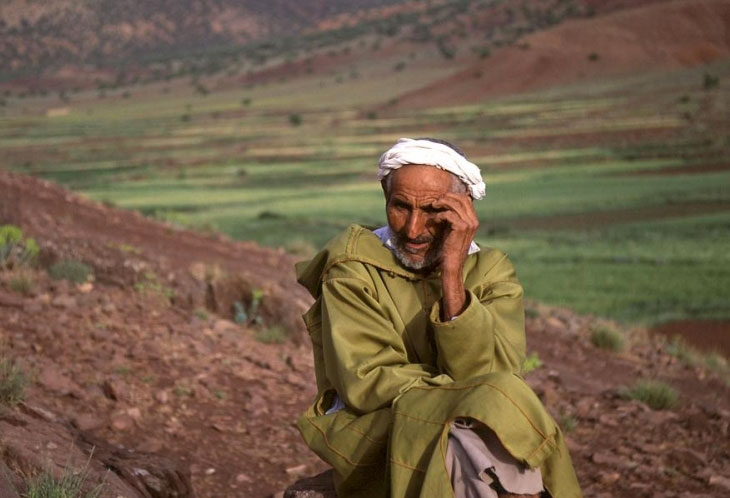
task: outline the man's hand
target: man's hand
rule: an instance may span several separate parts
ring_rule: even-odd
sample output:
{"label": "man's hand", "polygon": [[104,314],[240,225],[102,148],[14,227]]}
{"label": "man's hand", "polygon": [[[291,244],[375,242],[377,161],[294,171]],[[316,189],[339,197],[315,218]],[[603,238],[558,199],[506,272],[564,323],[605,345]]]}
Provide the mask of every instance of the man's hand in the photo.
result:
{"label": "man's hand", "polygon": [[472,201],[468,194],[454,193],[449,193],[431,205],[435,208],[445,210],[436,216],[436,220],[444,225],[443,229],[440,266],[442,273],[442,286],[443,290],[442,303],[442,320],[449,320],[463,311],[466,303],[466,294],[462,280],[462,273],[465,260],[468,254],[468,250],[475,235],[479,225]]}

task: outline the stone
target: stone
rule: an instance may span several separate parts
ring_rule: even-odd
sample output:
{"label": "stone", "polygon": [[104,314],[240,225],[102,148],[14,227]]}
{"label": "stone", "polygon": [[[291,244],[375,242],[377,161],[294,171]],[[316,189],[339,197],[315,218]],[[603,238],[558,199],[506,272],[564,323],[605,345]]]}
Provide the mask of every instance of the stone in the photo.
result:
{"label": "stone", "polygon": [[561,332],[565,330],[565,326],[564,322],[557,318],[553,317],[548,317],[545,321],[546,328],[553,332]]}
{"label": "stone", "polygon": [[104,422],[99,418],[91,414],[80,414],[73,418],[72,422],[75,427],[82,431],[91,431],[99,428],[103,426]]}
{"label": "stone", "polygon": [[219,333],[223,333],[228,331],[237,330],[239,329],[239,326],[235,323],[229,320],[225,319],[217,319],[214,323],[213,328],[214,332]]}
{"label": "stone", "polygon": [[77,307],[77,301],[75,297],[67,295],[59,295],[53,299],[51,303],[54,307],[66,309],[71,309]]}
{"label": "stone", "polygon": [[599,479],[601,483],[606,484],[613,484],[617,482],[621,477],[621,475],[617,472],[609,472],[607,473],[602,473],[599,475]]}
{"label": "stone", "polygon": [[301,476],[305,474],[307,469],[307,465],[305,464],[295,466],[286,468],[285,470],[287,474],[295,476]]}
{"label": "stone", "polygon": [[40,313],[43,309],[43,304],[37,300],[26,302],[23,307],[23,311],[28,314],[36,314]]}
{"label": "stone", "polygon": [[105,380],[102,386],[102,389],[106,397],[114,401],[119,401],[126,398],[128,393],[126,386],[120,379],[110,378]]}
{"label": "stone", "polygon": [[730,492],[730,478],[724,476],[718,475],[712,475],[708,481],[710,485],[722,488]]}
{"label": "stone", "polygon": [[77,288],[81,293],[86,294],[90,293],[93,289],[94,288],[93,283],[89,282],[85,282],[85,283],[78,285],[77,284]]}
{"label": "stone", "polygon": [[79,387],[68,377],[63,374],[57,366],[53,365],[47,365],[42,370],[38,378],[38,383],[47,389],[61,395],[75,394],[79,392]]}
{"label": "stone", "polygon": [[111,427],[116,431],[126,431],[130,429],[134,426],[134,419],[126,413],[122,412],[123,413],[116,413],[111,416]]}
{"label": "stone", "polygon": [[141,442],[136,448],[136,451],[147,453],[159,453],[163,449],[164,445],[162,441],[158,439],[150,437]]}
{"label": "stone", "polygon": [[315,476],[301,479],[296,482],[288,488],[283,494],[283,498],[338,498],[334,487],[333,474],[332,469]]}
{"label": "stone", "polygon": [[164,404],[168,403],[169,399],[169,393],[165,390],[160,390],[155,393],[154,397],[156,401],[162,404]]}

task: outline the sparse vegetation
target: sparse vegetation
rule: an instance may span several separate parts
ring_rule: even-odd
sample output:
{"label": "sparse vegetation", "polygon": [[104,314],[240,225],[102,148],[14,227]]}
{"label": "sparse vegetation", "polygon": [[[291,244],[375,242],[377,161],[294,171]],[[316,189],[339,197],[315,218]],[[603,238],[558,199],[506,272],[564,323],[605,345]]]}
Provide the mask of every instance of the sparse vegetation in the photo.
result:
{"label": "sparse vegetation", "polygon": [[522,374],[526,375],[527,374],[541,367],[543,364],[537,352],[532,352],[526,357],[523,363],[522,368]]}
{"label": "sparse vegetation", "polygon": [[260,289],[253,289],[250,301],[246,306],[240,301],[235,301],[233,304],[234,322],[240,324],[263,325],[263,317],[260,313],[261,309],[260,309],[264,296],[264,292]]}
{"label": "sparse vegetation", "polygon": [[710,90],[718,86],[720,81],[719,77],[710,73],[705,73],[703,77],[703,88],[706,90]]}
{"label": "sparse vegetation", "polygon": [[623,334],[619,331],[611,327],[604,325],[596,325],[592,327],[590,337],[591,343],[597,348],[615,352],[623,351],[625,343]]}
{"label": "sparse vegetation", "polygon": [[33,238],[25,237],[24,233],[19,227],[12,225],[4,225],[0,227],[0,270],[18,267],[27,266],[34,262],[39,252],[39,246]]}
{"label": "sparse vegetation", "polygon": [[134,287],[137,292],[147,295],[154,295],[162,297],[169,301],[175,296],[174,290],[160,282],[159,278],[155,272],[147,271],[142,275],[142,279],[134,284]]}
{"label": "sparse vegetation", "polygon": [[193,391],[191,387],[187,383],[179,382],[174,386],[173,391],[174,394],[179,397],[189,397],[193,395]]}
{"label": "sparse vegetation", "polygon": [[730,383],[730,365],[727,359],[722,354],[715,352],[704,353],[692,347],[688,344],[680,336],[675,336],[664,344],[664,351],[677,359],[683,364],[698,367],[706,368],[715,372],[725,379],[726,382]]}
{"label": "sparse vegetation", "polygon": [[7,406],[14,406],[25,398],[25,390],[29,383],[29,376],[19,365],[7,358],[0,358],[0,404]]}
{"label": "sparse vegetation", "polygon": [[302,118],[300,114],[296,113],[293,113],[289,115],[289,123],[293,126],[298,126],[302,124]]}
{"label": "sparse vegetation", "polygon": [[101,496],[105,486],[104,482],[93,487],[88,481],[88,467],[76,472],[68,469],[57,479],[50,471],[45,471],[38,475],[28,480],[26,492],[21,495],[24,498],[97,498]]}
{"label": "sparse vegetation", "polygon": [[576,418],[571,415],[565,414],[561,414],[558,418],[558,424],[564,433],[568,434],[574,431],[578,427],[578,422]]}
{"label": "sparse vegetation", "polygon": [[197,308],[194,310],[194,314],[200,321],[205,321],[209,320],[210,316],[206,309],[201,308]]}
{"label": "sparse vegetation", "polygon": [[531,307],[526,307],[525,310],[525,314],[526,318],[531,319],[535,319],[539,317],[540,316],[540,312],[536,309]]}
{"label": "sparse vegetation", "polygon": [[310,242],[306,240],[301,238],[297,238],[290,241],[286,243],[285,248],[287,252],[295,256],[306,258],[311,258],[317,251],[316,247]]}
{"label": "sparse vegetation", "polygon": [[80,261],[69,259],[67,260],[62,260],[51,265],[48,271],[49,275],[55,280],[66,280],[78,284],[88,281],[92,274],[92,268]]}
{"label": "sparse vegetation", "polygon": [[634,386],[622,390],[621,393],[625,398],[637,400],[656,410],[670,409],[676,406],[679,400],[679,395],[677,391],[669,385],[663,382],[655,380],[640,380]]}
{"label": "sparse vegetation", "polygon": [[25,295],[29,295],[32,293],[35,286],[35,280],[31,272],[21,270],[15,271],[13,276],[9,279],[9,286],[12,291]]}
{"label": "sparse vegetation", "polygon": [[257,341],[268,344],[281,344],[287,341],[289,337],[289,334],[286,328],[280,325],[276,325],[261,329],[256,332],[255,337]]}
{"label": "sparse vegetation", "polygon": [[592,62],[594,62],[598,61],[600,57],[598,53],[594,52],[593,52],[588,55],[588,60]]}

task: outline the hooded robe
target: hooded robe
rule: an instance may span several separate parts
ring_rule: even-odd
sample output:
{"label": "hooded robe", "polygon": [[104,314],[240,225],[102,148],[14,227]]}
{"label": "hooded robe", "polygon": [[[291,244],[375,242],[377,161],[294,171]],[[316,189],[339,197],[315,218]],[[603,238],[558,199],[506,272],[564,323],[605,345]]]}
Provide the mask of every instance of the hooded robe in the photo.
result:
{"label": "hooded robe", "polygon": [[[297,265],[298,281],[308,289],[316,301],[303,317],[312,340],[318,396],[296,424],[309,447],[335,469],[335,487],[340,498],[441,498],[454,496],[445,460],[450,424],[456,418],[473,418],[489,427],[512,456],[531,468],[540,467],[545,487],[553,498],[576,498],[582,496],[560,429],[519,374],[525,355],[524,315],[521,288],[512,265],[504,253],[486,248],[465,258],[463,277],[468,300],[464,311],[452,321],[440,322],[441,275],[437,270],[429,274],[417,274],[403,267],[371,230],[352,224],[311,260]],[[325,415],[338,396],[346,408]]]}

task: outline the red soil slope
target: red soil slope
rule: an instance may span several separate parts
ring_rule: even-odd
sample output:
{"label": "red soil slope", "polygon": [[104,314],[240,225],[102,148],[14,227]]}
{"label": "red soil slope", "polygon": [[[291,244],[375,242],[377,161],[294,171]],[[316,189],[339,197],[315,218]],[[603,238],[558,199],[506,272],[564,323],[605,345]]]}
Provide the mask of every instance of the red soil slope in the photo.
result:
{"label": "red soil slope", "polygon": [[[0,358],[9,358],[38,373],[25,402],[14,408],[0,408],[0,497],[13,496],[3,493],[4,466],[9,467],[11,482],[51,461],[62,467],[90,460],[91,483],[105,478],[106,468],[115,463],[104,497],[192,496],[167,488],[156,494],[129,491],[140,471],[121,472],[119,468],[148,470],[153,463],[169,478],[171,468],[190,478],[197,498],[271,496],[301,475],[318,473],[324,465],[305,447],[292,423],[316,394],[309,340],[267,345],[255,339],[255,330],[215,315],[230,311],[230,296],[245,302],[246,282],[266,291],[262,306],[267,318],[288,322],[287,314],[299,315],[311,302],[294,281],[291,259],[286,254],[244,243],[175,230],[141,216],[84,200],[48,182],[0,171],[0,224],[11,222],[39,240],[43,268],[55,258],[74,258],[93,266],[95,281],[81,286],[50,279],[43,269],[32,270],[33,286],[22,293],[12,283],[17,271],[0,270]],[[526,378],[567,430],[567,440],[586,497],[725,497],[730,488],[730,450],[725,443],[730,433],[730,387],[719,374],[678,361],[663,350],[661,343],[638,331],[629,335],[626,351],[615,354],[595,348],[589,339],[593,327],[607,325],[592,318],[531,303],[527,319],[528,344],[544,364]],[[655,411],[619,395],[621,389],[639,378],[662,379],[680,391],[680,402],[673,410]],[[160,291],[163,286],[175,291],[172,300]],[[71,443],[77,441],[96,444],[93,460],[88,444]],[[120,466],[119,458],[138,458]]]}
{"label": "red soil slope", "polygon": [[[694,66],[730,56],[730,0],[679,0],[624,10],[592,19],[569,21],[553,29],[528,36],[517,46],[504,48],[491,57],[438,82],[401,97],[400,104],[405,107],[424,107],[438,101],[441,105],[472,102],[490,96],[522,92],[564,83],[641,71],[674,69]],[[590,60],[590,54],[596,54],[597,60]]]}

